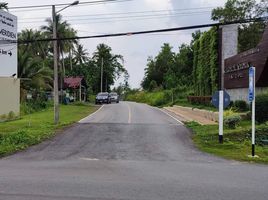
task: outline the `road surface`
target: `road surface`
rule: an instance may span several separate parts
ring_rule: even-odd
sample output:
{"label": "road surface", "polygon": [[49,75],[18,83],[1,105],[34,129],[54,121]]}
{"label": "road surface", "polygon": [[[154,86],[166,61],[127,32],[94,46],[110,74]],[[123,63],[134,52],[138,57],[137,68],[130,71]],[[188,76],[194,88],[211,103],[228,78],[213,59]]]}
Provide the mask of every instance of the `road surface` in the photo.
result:
{"label": "road surface", "polygon": [[0,160],[0,199],[23,200],[81,200],[194,200],[250,200],[254,199],[263,200],[268,200],[268,167],[263,165],[256,165],[224,160],[198,151],[191,142],[191,134],[182,124],[158,109],[146,105],[129,102],[121,102],[117,104],[105,105],[94,114],[86,118],[49,141],[33,147],[28,150]]}

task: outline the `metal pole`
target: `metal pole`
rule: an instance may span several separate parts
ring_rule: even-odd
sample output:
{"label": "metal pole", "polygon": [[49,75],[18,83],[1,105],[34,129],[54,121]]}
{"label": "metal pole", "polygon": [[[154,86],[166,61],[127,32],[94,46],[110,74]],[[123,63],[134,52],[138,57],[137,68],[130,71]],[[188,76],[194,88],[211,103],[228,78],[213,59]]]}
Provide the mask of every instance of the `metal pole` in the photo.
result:
{"label": "metal pole", "polygon": [[218,72],[218,81],[219,99],[219,143],[222,144],[223,142],[223,105],[224,97],[223,88],[224,90],[223,81],[223,64],[222,60],[223,56],[222,36],[222,28],[219,26],[217,26],[218,36],[218,67],[219,65]]}
{"label": "metal pole", "polygon": [[52,5],[52,11],[53,29],[53,49],[54,67],[54,123],[57,124],[59,123],[59,103],[58,86],[58,58],[57,41],[56,24],[56,16],[55,5]]}
{"label": "metal pole", "polygon": [[220,90],[219,93],[219,143],[222,144],[223,142],[223,116],[224,104],[223,106],[224,102],[223,104],[224,98],[224,94],[223,90]]}
{"label": "metal pole", "polygon": [[102,92],[103,86],[103,58],[102,56],[101,63],[101,86],[100,84],[101,88],[101,92]]}
{"label": "metal pole", "polygon": [[253,67],[253,92],[254,90],[253,94],[252,107],[252,157],[256,156],[255,155],[255,67]]}

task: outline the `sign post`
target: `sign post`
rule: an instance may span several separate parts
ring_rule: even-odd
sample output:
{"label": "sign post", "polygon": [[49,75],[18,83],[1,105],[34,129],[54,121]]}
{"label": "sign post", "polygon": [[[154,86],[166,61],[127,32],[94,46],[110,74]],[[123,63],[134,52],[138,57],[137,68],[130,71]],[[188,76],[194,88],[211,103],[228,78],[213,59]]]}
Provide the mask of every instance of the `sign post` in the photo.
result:
{"label": "sign post", "polygon": [[249,70],[249,102],[251,102],[252,106],[252,157],[256,156],[255,155],[255,67],[250,67]]}
{"label": "sign post", "polygon": [[229,106],[230,102],[230,95],[225,91],[222,90],[215,92],[213,96],[212,97],[212,103],[215,107],[219,109],[219,143],[223,144],[223,116],[224,108],[227,108]]}
{"label": "sign post", "polygon": [[223,142],[223,119],[224,105],[223,107],[224,103],[223,104],[224,100],[224,94],[222,90],[220,90],[219,93],[219,143],[222,144]]}

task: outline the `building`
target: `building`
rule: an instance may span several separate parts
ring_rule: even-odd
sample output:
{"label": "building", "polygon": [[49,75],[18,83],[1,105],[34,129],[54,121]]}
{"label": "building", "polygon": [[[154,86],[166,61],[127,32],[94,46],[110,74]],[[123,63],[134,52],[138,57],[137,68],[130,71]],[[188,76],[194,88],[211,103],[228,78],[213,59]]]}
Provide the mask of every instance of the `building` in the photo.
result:
{"label": "building", "polygon": [[252,66],[256,68],[256,94],[259,94],[268,91],[268,24],[265,29],[264,33],[260,42],[255,48],[249,50],[227,58],[224,62],[224,87],[230,95],[232,101],[241,100],[248,101],[249,73],[249,68]]}

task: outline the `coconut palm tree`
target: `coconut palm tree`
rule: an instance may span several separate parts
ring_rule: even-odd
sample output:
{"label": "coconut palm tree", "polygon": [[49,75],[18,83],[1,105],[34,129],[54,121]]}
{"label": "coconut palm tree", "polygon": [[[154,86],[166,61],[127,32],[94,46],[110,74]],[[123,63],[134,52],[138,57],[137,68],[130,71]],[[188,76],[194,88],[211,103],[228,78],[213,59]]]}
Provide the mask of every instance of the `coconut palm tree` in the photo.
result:
{"label": "coconut palm tree", "polygon": [[[38,56],[44,59],[45,59],[48,57],[49,53],[49,51],[47,47],[48,46],[48,42],[41,41],[43,42],[38,42],[21,44],[19,47],[21,51],[22,55],[23,54],[27,52],[33,56]],[[40,39],[45,39],[45,34],[40,31],[35,30],[31,29],[24,29],[26,30],[22,30],[18,35],[19,40],[22,41],[32,41]]]}
{"label": "coconut palm tree", "polygon": [[[113,85],[118,78],[119,78],[121,74],[127,72],[122,64],[124,58],[120,55],[116,55],[112,54],[112,48],[104,44],[99,44],[96,51],[94,52],[93,56],[93,60],[99,68],[100,69],[103,61],[103,83],[102,87],[103,91],[109,91],[111,85]],[[101,73],[101,69],[100,71],[99,75]],[[99,80],[101,79],[100,77]]]}
{"label": "coconut palm tree", "polygon": [[82,44],[78,44],[77,43],[76,48],[74,51],[74,64],[79,65],[81,65],[89,60],[88,53],[86,49],[85,50]]}

